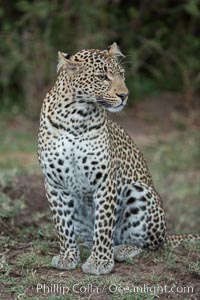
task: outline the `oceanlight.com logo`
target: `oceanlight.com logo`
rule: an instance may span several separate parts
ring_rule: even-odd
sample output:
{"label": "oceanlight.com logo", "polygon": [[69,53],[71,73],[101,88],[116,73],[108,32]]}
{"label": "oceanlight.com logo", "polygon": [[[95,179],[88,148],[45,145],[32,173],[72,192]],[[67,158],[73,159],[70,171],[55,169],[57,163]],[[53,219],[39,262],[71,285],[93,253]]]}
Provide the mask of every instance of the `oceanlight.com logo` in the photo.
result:
{"label": "oceanlight.com logo", "polygon": [[97,286],[96,284],[81,285],[77,283],[71,286],[64,285],[60,284],[40,284],[38,283],[36,287],[36,294],[53,295],[59,295],[78,294],[82,295],[87,294],[104,294],[108,293],[121,295],[126,294],[143,294],[147,295],[147,294],[151,295],[168,294],[194,294],[194,286],[181,286],[175,283],[170,286],[166,285],[151,285],[147,284],[139,285],[135,286],[134,284],[126,285],[120,285],[114,284]]}
{"label": "oceanlight.com logo", "polygon": [[194,287],[192,286],[181,286],[174,284],[172,286],[164,285],[163,286],[159,285],[154,285],[144,284],[140,286],[134,286],[136,285],[128,286],[122,286],[114,284],[111,284],[109,287],[109,291],[112,293],[118,293],[123,294],[127,293],[138,294],[148,294],[152,295],[165,294],[193,294],[194,292]]}

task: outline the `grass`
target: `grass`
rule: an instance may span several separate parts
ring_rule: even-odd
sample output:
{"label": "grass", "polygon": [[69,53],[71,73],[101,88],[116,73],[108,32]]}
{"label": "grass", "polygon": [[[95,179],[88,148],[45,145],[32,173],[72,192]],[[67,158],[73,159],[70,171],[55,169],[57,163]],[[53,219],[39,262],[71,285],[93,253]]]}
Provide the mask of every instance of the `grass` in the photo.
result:
{"label": "grass", "polygon": [[31,153],[35,150],[37,143],[37,139],[35,138],[37,134],[36,130],[32,127],[36,127],[33,123],[29,122],[22,117],[14,118],[16,119],[11,119],[6,116],[7,117],[1,117],[0,120],[1,136],[0,134],[1,154],[6,154],[9,150],[9,152],[14,153],[21,151],[25,152],[26,153]]}
{"label": "grass", "polygon": [[29,253],[25,253],[19,256],[17,260],[16,261],[16,266],[20,268],[27,269],[31,269],[35,268],[46,267],[50,266],[51,262],[51,260],[46,256],[41,256],[35,253],[35,248],[34,246],[34,251],[32,251]]}
{"label": "grass", "polygon": [[4,116],[0,117],[0,168],[2,172],[0,174],[0,180],[8,180],[8,179],[21,174],[25,174],[28,172],[39,172],[39,167],[37,157],[37,125],[33,123],[28,121],[21,117],[16,118],[14,120]]}
{"label": "grass", "polygon": [[[161,295],[138,290],[138,294],[133,291],[133,287],[141,287],[145,285],[154,286],[167,284],[170,288],[176,281],[178,285],[187,286],[191,281],[197,290],[200,273],[200,242],[192,243],[184,243],[180,248],[172,250],[165,249],[154,252],[145,252],[140,256],[121,264],[117,263],[113,274],[98,277],[84,274],[80,271],[81,263],[78,269],[70,272],[56,270],[51,267],[51,257],[58,252],[58,246],[53,224],[49,210],[45,208],[37,209],[30,205],[32,201],[39,202],[40,191],[34,195],[36,187],[30,179],[29,175],[42,176],[37,162],[36,147],[37,130],[35,125],[27,122],[23,118],[16,121],[17,127],[12,125],[13,120],[1,119],[0,124],[0,187],[2,192],[0,196],[0,224],[2,231],[0,239],[0,299],[38,299],[58,300],[75,299],[116,299],[135,300],[166,299],[170,296],[165,293]],[[198,133],[188,128],[180,132],[173,132],[165,138],[159,133],[154,142],[144,147],[143,151],[146,157],[156,185],[163,196],[169,231],[178,233],[187,232],[197,233],[200,226],[199,220],[200,210],[198,203],[200,196],[199,182],[200,178],[200,168],[199,161],[200,141]],[[46,293],[42,290],[37,292],[37,284],[45,284],[49,287],[56,284],[61,287],[66,287],[70,290],[64,295],[57,293]],[[22,187],[19,194],[20,185],[15,186],[16,178],[22,178],[22,183],[27,179],[31,190],[28,194]],[[82,263],[89,255],[89,250],[81,247],[81,259]],[[170,299],[188,299],[188,294],[182,294],[180,298],[176,295]],[[25,163],[22,162],[25,157]],[[74,287],[78,289],[74,291]]]}
{"label": "grass", "polygon": [[[188,129],[187,131],[177,134],[170,135],[167,140],[159,139],[153,144],[145,149],[144,150],[147,158],[148,164],[154,179],[155,185],[161,194],[167,214],[168,227],[170,231],[180,233],[180,232],[191,233],[189,232],[198,233],[198,228],[200,228],[200,221],[198,217],[200,214],[199,198],[200,200],[200,164],[199,160],[200,154],[200,137],[199,133]],[[178,214],[178,223],[177,220],[177,212]]]}
{"label": "grass", "polygon": [[13,204],[11,199],[5,194],[0,194],[0,205],[1,209],[0,214],[0,218],[4,219],[5,218],[11,218],[19,216],[21,211],[25,208],[25,204],[23,198],[17,199],[14,204]]}

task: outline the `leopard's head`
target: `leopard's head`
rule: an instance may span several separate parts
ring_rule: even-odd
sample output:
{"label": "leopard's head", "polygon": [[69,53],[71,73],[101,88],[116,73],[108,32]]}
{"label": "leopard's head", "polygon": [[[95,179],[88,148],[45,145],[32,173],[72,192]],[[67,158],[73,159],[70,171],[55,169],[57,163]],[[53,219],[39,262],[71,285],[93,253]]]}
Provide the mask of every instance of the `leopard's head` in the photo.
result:
{"label": "leopard's head", "polygon": [[[68,54],[62,52],[58,52],[58,63],[57,70],[60,77],[63,73],[67,73],[73,93],[76,99],[81,99],[84,101],[94,102],[104,106],[108,111],[120,111],[126,104],[128,96],[128,90],[125,84],[124,70],[120,63],[121,60],[124,56],[115,42],[106,50],[101,50],[95,49],[83,50],[71,56]],[[66,76],[63,76],[63,80],[65,80]]]}

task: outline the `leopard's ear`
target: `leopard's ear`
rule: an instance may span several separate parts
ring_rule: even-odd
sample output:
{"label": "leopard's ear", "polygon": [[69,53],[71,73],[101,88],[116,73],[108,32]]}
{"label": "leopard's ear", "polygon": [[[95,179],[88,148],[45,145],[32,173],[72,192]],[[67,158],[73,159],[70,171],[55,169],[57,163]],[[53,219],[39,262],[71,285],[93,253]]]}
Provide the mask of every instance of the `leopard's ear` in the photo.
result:
{"label": "leopard's ear", "polygon": [[72,57],[68,54],[60,51],[58,51],[58,60],[57,69],[57,73],[59,73],[59,71],[63,68],[64,68],[69,71],[72,72],[76,71],[79,67],[80,63],[76,62],[75,62],[70,59]]}
{"label": "leopard's ear", "polygon": [[120,57],[124,58],[125,57],[120,50],[120,49],[116,42],[115,42],[110,46],[109,46],[107,50],[109,55],[116,56],[116,57]]}

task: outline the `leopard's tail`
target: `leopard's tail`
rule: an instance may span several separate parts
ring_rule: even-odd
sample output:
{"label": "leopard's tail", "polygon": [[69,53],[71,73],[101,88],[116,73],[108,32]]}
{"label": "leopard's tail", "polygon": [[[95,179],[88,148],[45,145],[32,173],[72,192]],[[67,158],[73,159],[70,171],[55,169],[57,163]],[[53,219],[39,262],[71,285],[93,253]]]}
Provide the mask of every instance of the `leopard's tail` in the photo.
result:
{"label": "leopard's tail", "polygon": [[166,237],[165,246],[174,247],[176,247],[180,245],[180,243],[184,242],[185,241],[195,241],[200,240],[200,235],[196,234],[185,234],[181,235],[167,235]]}

